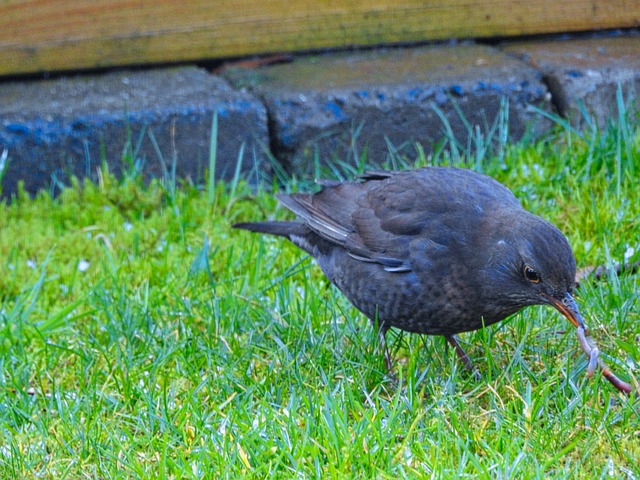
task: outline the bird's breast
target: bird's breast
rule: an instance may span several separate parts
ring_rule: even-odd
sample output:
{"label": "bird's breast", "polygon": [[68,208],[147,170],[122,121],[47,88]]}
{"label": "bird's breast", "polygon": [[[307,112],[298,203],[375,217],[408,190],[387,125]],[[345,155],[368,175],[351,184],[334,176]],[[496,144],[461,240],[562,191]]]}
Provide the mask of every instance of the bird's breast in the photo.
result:
{"label": "bird's breast", "polygon": [[436,335],[449,335],[464,331],[477,329],[483,327],[483,313],[479,307],[478,294],[462,266],[446,262],[442,259],[433,259],[406,272],[389,272],[380,264],[355,260],[342,249],[336,248],[329,254],[316,257],[325,274],[359,310],[374,322],[412,332]]}

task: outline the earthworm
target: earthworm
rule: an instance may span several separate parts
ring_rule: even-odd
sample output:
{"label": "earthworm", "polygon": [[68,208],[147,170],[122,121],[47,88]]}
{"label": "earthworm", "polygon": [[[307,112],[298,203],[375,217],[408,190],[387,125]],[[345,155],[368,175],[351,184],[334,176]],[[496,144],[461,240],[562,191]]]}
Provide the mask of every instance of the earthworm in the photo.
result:
{"label": "earthworm", "polygon": [[583,349],[589,358],[586,373],[588,377],[592,376],[599,366],[599,368],[602,374],[614,387],[620,391],[630,394],[633,390],[633,386],[619,378],[599,359],[599,350],[594,344],[588,331],[582,326],[578,326],[577,329],[576,334]]}

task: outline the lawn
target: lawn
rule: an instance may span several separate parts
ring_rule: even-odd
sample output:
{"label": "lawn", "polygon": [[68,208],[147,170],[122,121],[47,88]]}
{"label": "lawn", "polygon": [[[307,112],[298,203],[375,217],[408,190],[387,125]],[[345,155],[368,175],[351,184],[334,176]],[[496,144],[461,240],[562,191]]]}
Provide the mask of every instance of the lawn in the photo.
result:
{"label": "lawn", "polygon": [[[585,378],[586,359],[570,324],[553,308],[531,307],[492,327],[459,336],[483,375],[480,381],[463,369],[444,339],[391,332],[388,339],[397,364],[394,377],[387,375],[373,327],[326,280],[310,258],[287,242],[231,229],[232,222],[292,216],[274,201],[272,184],[251,188],[238,181],[200,186],[164,178],[146,185],[134,170],[115,177],[103,167],[99,184],[75,182],[54,199],[47,192],[30,199],[25,193],[0,205],[0,478],[488,478],[640,478],[640,404],[614,390],[603,377]],[[529,209],[553,222],[570,238],[579,266],[637,261],[640,253],[640,127],[624,118],[601,131],[594,127],[579,133],[565,126],[537,143],[503,144],[492,154],[463,149],[419,158],[418,163],[457,164],[480,170],[504,182]],[[640,381],[640,276],[633,271],[581,284],[577,300],[608,365],[626,381]],[[312,188],[309,181],[291,178],[278,188],[295,190]]]}

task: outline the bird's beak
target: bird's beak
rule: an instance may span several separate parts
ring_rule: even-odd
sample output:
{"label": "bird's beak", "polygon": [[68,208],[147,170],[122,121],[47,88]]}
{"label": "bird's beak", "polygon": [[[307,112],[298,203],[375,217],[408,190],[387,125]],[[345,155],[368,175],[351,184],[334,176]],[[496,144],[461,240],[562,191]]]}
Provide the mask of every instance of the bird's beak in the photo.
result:
{"label": "bird's beak", "polygon": [[567,292],[564,297],[560,299],[550,296],[547,297],[548,302],[555,307],[559,311],[576,327],[581,327],[585,329],[587,328],[585,325],[577,305],[571,294]]}

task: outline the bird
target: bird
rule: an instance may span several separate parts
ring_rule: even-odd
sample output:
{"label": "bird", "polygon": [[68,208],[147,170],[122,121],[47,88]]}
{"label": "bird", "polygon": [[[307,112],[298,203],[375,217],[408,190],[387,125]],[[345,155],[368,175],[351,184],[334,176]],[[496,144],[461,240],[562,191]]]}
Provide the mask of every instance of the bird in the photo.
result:
{"label": "bird", "polygon": [[445,337],[467,368],[474,370],[474,365],[458,341],[457,334],[480,329],[505,319],[529,305],[549,305],[554,307],[576,327],[586,328],[574,297],[576,261],[568,240],[556,226],[527,210],[507,187],[491,177],[468,169],[448,166],[430,166],[400,171],[371,170],[349,181],[319,180],[321,188],[317,193],[276,194],[278,201],[297,216],[296,220],[235,223],[234,228],[286,238],[313,257],[329,281],[378,328],[388,371],[393,366],[385,341],[386,332],[393,327],[407,332]]}

